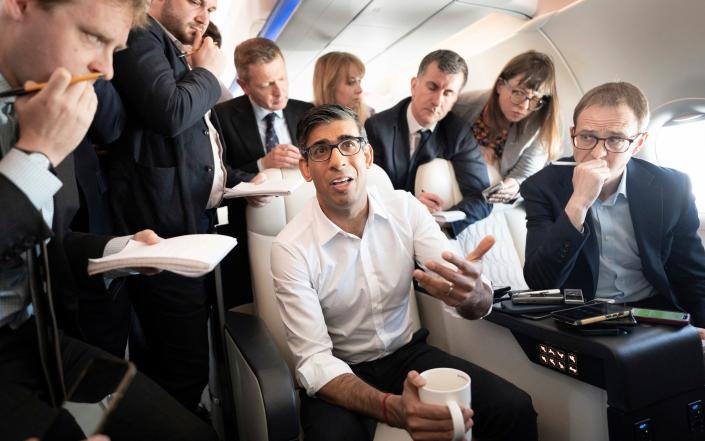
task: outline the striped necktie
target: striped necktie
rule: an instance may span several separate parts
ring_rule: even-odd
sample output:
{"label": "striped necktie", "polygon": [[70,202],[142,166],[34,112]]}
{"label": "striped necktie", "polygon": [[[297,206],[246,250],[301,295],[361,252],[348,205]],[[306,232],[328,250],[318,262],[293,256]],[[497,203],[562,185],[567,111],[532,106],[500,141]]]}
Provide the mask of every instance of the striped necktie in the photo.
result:
{"label": "striped necktie", "polygon": [[265,142],[266,152],[269,153],[279,142],[276,132],[274,128],[274,119],[276,118],[276,114],[273,112],[266,115],[264,119],[266,123],[265,138]]}

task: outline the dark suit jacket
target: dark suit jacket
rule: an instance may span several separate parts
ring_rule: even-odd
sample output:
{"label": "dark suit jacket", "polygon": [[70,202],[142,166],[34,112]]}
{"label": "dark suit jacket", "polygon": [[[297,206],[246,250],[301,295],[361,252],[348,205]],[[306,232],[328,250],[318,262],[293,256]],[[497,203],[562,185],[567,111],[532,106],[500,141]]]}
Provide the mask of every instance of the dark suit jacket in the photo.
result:
{"label": "dark suit jacket", "polygon": [[[257,161],[265,155],[265,149],[260,136],[252,105],[248,97],[244,95],[219,104],[215,108],[215,112],[220,122],[224,139],[227,146],[227,161],[231,167],[250,173],[254,176],[258,172]],[[299,122],[307,111],[313,107],[311,103],[289,99],[283,113],[292,143],[296,145],[296,129]]]}
{"label": "dark suit jacket", "polygon": [[369,118],[365,124],[368,139],[374,150],[374,161],[388,173],[395,189],[403,189],[413,193],[417,167],[438,157],[451,161],[463,198],[460,202],[450,209],[464,211],[468,218],[451,224],[454,237],[469,225],[488,216],[492,207],[483,201],[482,190],[490,186],[486,165],[471,130],[470,126],[459,118],[451,111],[437,125],[427,142],[410,157],[409,134],[406,112],[411,99],[406,98],[393,107]]}
{"label": "dark suit jacket", "polygon": [[[125,234],[148,228],[154,229],[162,238],[209,231],[209,224],[204,225],[205,212],[214,177],[214,163],[209,132],[204,116],[216,103],[220,95],[220,88],[217,78],[208,70],[201,68],[189,69],[183,57],[158,23],[150,16],[147,28],[131,30],[127,48],[114,56],[115,76],[113,83],[120,94],[128,115],[127,125],[120,139],[110,148],[109,175],[115,230]],[[226,186],[232,186],[242,181],[242,174],[227,168]],[[219,130],[218,121],[214,118],[214,126]]]}
{"label": "dark suit jacket", "polygon": [[[705,251],[697,232],[699,221],[688,177],[675,170],[659,167],[638,159],[631,159],[627,167],[627,197],[640,257],[645,277],[669,305],[685,310],[691,314],[693,323],[705,327]],[[527,224],[526,258],[524,273],[528,285],[534,289],[565,287],[582,289],[589,299],[595,296],[599,267],[599,250],[590,210],[587,215],[585,228],[582,234],[575,229],[563,210],[572,193],[572,167],[549,166],[528,179],[521,185],[521,193],[526,202]]]}
{"label": "dark suit jacket", "polygon": [[87,135],[74,151],[73,155],[75,162],[75,173],[81,199],[81,206],[72,223],[72,228],[82,231],[88,231],[100,234],[112,234],[113,230],[112,217],[108,196],[107,177],[101,167],[94,145],[96,144],[104,147],[118,139],[124,129],[126,118],[125,110],[120,97],[110,81],[99,80],[93,85],[98,99],[98,105],[94,119]]}

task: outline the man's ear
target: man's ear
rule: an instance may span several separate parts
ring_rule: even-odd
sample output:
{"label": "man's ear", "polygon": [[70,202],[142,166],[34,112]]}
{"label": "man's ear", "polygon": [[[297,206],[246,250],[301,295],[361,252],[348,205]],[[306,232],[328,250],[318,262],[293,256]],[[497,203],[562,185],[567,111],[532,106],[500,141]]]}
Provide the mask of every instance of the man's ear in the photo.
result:
{"label": "man's ear", "polygon": [[368,143],[366,148],[364,150],[366,168],[371,168],[374,158],[374,154],[372,146]]}
{"label": "man's ear", "polygon": [[237,78],[237,82],[243,91],[245,95],[250,95],[249,90],[248,84],[246,82],[239,78]]}
{"label": "man's ear", "polygon": [[310,182],[312,181],[312,177],[310,173],[309,167],[307,159],[306,159],[302,156],[299,160],[299,169],[306,182]]}
{"label": "man's ear", "polygon": [[[21,19],[30,5],[29,4],[31,0],[3,0],[3,8],[6,13],[11,19],[16,20]],[[37,7],[39,5],[33,5]]]}
{"label": "man's ear", "polygon": [[417,80],[417,78],[416,77],[412,77],[410,84],[411,92],[412,96],[413,96],[415,88],[416,88]]}
{"label": "man's ear", "polygon": [[631,156],[633,156],[637,154],[645,145],[649,134],[648,132],[645,132],[641,134],[635,142],[637,143],[633,150],[632,151]]}

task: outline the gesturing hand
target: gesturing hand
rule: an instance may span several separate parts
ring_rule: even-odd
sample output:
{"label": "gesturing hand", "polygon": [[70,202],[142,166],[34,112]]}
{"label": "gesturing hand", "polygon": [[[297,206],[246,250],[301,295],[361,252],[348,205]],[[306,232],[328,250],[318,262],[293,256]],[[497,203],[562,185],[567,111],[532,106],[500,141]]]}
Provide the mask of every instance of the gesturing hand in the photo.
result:
{"label": "gesturing hand", "polygon": [[485,236],[474,250],[464,259],[448,251],[442,254],[443,259],[455,266],[456,270],[438,261],[429,261],[424,263],[427,268],[438,275],[434,275],[420,270],[415,270],[413,276],[429,294],[439,299],[448,305],[457,308],[462,315],[469,318],[475,318],[483,316],[489,308],[492,298],[492,292],[481,279],[482,269],[482,257],[491,249],[495,242],[494,236]]}

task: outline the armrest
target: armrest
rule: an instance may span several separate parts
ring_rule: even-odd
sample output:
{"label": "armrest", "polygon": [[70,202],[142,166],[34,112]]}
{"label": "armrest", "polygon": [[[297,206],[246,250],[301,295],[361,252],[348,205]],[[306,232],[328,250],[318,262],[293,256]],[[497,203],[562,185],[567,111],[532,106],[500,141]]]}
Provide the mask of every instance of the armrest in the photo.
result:
{"label": "armrest", "polygon": [[240,439],[265,439],[277,441],[299,440],[299,423],[296,399],[296,390],[288,366],[276,346],[263,321],[255,316],[234,312],[227,312],[225,316],[225,344],[231,372],[234,404],[238,425]]}

